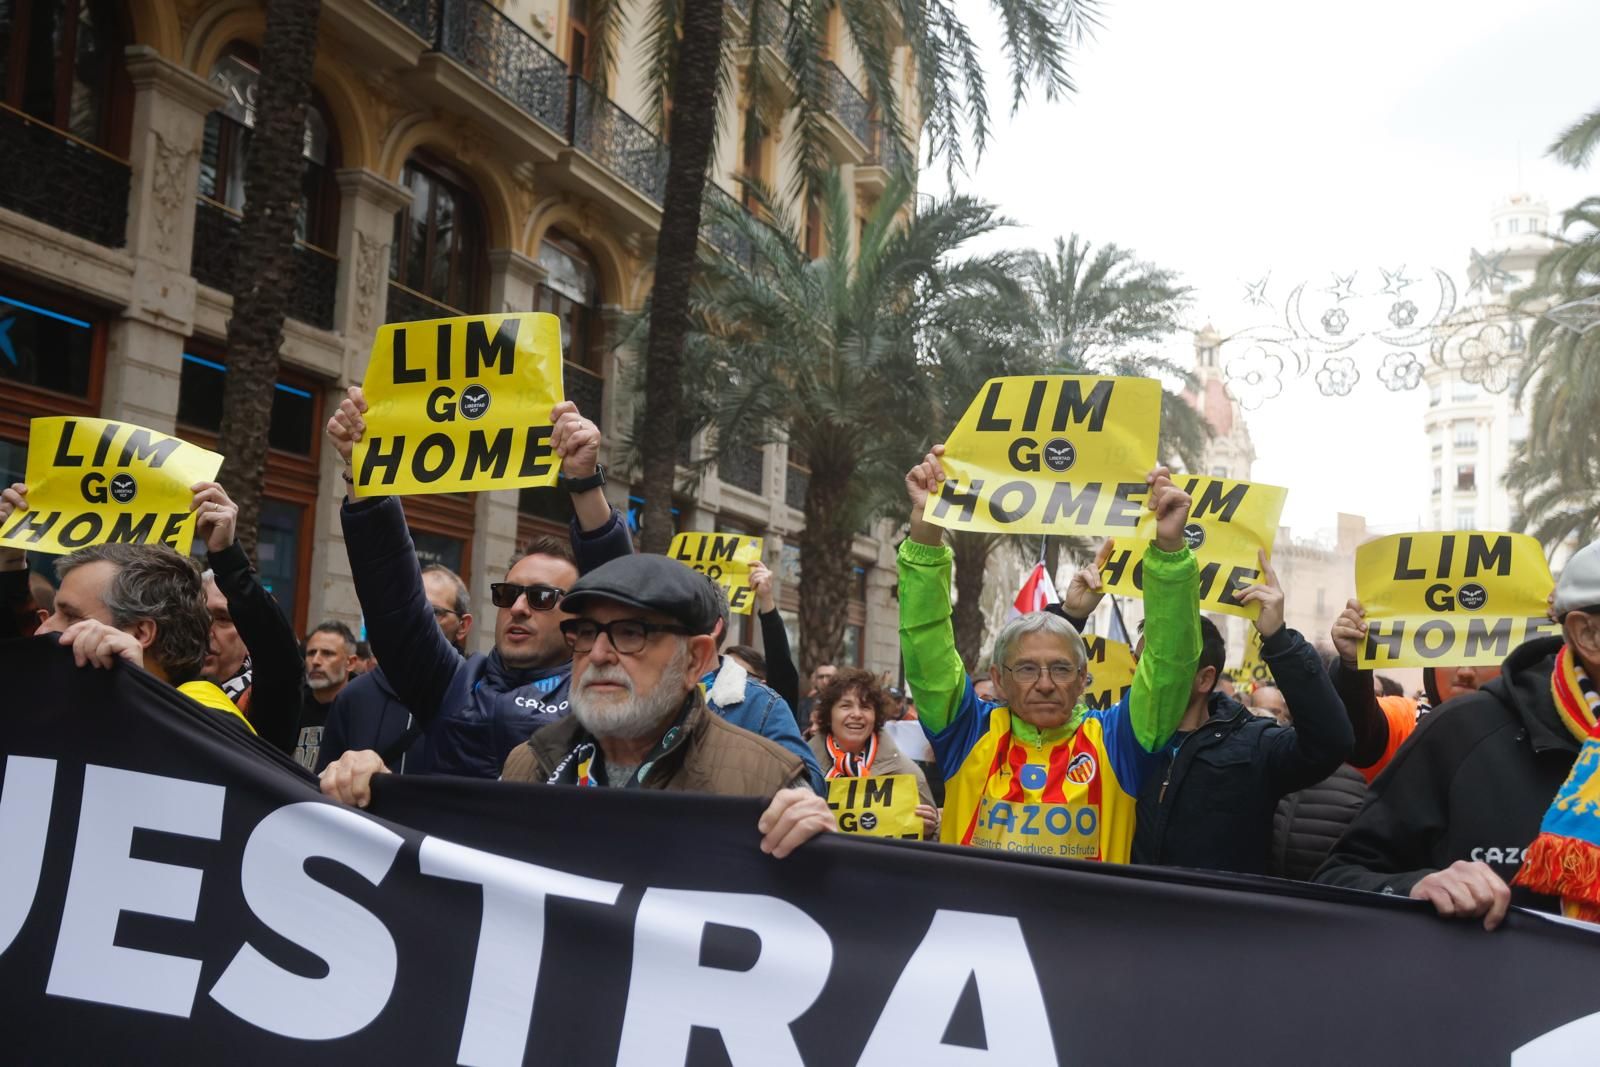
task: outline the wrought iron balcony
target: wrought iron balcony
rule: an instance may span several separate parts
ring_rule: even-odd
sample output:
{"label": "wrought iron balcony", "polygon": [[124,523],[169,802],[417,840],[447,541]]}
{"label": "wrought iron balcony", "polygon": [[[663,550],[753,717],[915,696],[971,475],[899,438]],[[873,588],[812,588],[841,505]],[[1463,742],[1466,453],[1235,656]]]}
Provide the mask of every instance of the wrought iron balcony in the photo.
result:
{"label": "wrought iron balcony", "polygon": [[565,398],[576,403],[580,413],[603,429],[603,377],[571,362],[565,362],[563,369]]}
{"label": "wrought iron balcony", "polygon": [[110,248],[125,246],[130,174],[129,164],[98,148],[4,105],[0,105],[0,193],[0,206]]}
{"label": "wrought iron balcony", "polygon": [[[759,0],[761,26],[757,28],[758,44],[782,50],[792,17],[787,7],[778,0]],[[755,5],[751,0],[731,0],[732,5],[747,25],[751,21]]]}
{"label": "wrought iron balcony", "polygon": [[445,0],[439,21],[438,50],[466,67],[526,113],[554,132],[565,132],[568,105],[567,64],[486,0]]}
{"label": "wrought iron balcony", "polygon": [[754,447],[736,445],[725,450],[718,460],[718,472],[721,481],[760,496],[764,489],[764,450]]}
{"label": "wrought iron balcony", "polygon": [[461,316],[465,313],[449,305],[434,300],[391,279],[389,283],[385,322],[392,323]]}
{"label": "wrought iron balcony", "polygon": [[898,138],[891,133],[880,121],[874,118],[871,122],[872,146],[877,164],[892,172],[898,172],[904,169],[914,168],[915,160]]}
{"label": "wrought iron balcony", "polygon": [[830,61],[823,64],[823,84],[827,107],[835,119],[863,146],[871,146],[872,139],[871,107],[867,99],[836,64]]}
{"label": "wrought iron balcony", "polygon": [[[201,283],[231,294],[237,255],[239,216],[226,206],[202,197],[197,199],[191,273]],[[337,257],[307,244],[296,242],[294,254],[294,281],[288,312],[291,317],[322,329],[332,329],[338,262]]]}
{"label": "wrought iron balcony", "polygon": [[408,27],[419,36],[430,43],[436,40],[439,27],[439,0],[374,0],[377,6],[386,11]]}
{"label": "wrought iron balcony", "polygon": [[667,146],[651,131],[580,77],[572,76],[569,140],[572,145],[584,152],[658,205],[663,201],[669,151]]}
{"label": "wrought iron balcony", "polygon": [[702,231],[706,241],[724,255],[737,262],[749,264],[753,257],[753,248],[749,239],[738,231],[725,217],[727,212],[748,212],[745,208],[718,186],[708,181],[702,211]]}

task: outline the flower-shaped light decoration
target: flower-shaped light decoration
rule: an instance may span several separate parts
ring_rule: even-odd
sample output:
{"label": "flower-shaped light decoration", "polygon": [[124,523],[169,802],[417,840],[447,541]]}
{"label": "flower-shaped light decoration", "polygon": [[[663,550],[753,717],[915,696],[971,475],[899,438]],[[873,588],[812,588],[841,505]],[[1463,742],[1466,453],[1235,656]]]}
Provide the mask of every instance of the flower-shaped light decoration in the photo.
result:
{"label": "flower-shaped light decoration", "polygon": [[1320,392],[1326,396],[1348,396],[1361,376],[1352,357],[1330,357],[1316,373],[1315,379]]}
{"label": "flower-shaped light decoration", "polygon": [[1462,377],[1492,393],[1503,393],[1509,386],[1516,368],[1518,350],[1525,344],[1517,335],[1495,322],[1491,322],[1463,341],[1460,347]]}
{"label": "flower-shaped light decoration", "polygon": [[1330,336],[1338,336],[1342,334],[1349,324],[1349,315],[1342,307],[1333,307],[1324,312],[1321,318],[1321,324],[1325,332]]}
{"label": "flower-shaped light decoration", "polygon": [[1378,371],[1378,376],[1388,390],[1396,392],[1415,389],[1421,382],[1424,370],[1422,364],[1411,351],[1393,351],[1386,354]]}
{"label": "flower-shaped light decoration", "polygon": [[1224,368],[1227,389],[1244,408],[1254,411],[1265,402],[1278,396],[1282,390],[1283,359],[1256,343],[1227,361]]}
{"label": "flower-shaped light decoration", "polygon": [[1415,323],[1419,313],[1416,304],[1409,300],[1399,300],[1392,305],[1388,314],[1389,321],[1397,328],[1402,329],[1410,327]]}

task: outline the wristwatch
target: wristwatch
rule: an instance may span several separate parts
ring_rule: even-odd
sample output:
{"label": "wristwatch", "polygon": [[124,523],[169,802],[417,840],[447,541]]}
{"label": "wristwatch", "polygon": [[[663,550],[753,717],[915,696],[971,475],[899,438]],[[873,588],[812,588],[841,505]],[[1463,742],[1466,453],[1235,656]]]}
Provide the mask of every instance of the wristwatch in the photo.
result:
{"label": "wristwatch", "polygon": [[601,487],[606,484],[606,469],[604,465],[597,463],[594,474],[581,478],[571,478],[563,472],[558,472],[557,487],[571,494],[577,494]]}

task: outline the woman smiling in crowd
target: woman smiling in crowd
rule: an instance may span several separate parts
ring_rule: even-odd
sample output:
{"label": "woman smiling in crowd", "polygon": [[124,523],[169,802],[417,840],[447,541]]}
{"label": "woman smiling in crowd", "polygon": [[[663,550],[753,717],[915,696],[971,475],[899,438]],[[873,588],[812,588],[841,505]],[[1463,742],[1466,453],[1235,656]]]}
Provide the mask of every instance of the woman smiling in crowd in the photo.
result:
{"label": "woman smiling in crowd", "polygon": [[924,822],[924,838],[937,838],[940,816],[922,770],[900,751],[883,727],[894,702],[872,673],[858,669],[841,669],[817,697],[817,720],[821,727],[810,743],[826,778],[880,776],[909,774],[915,777],[920,802],[915,812]]}

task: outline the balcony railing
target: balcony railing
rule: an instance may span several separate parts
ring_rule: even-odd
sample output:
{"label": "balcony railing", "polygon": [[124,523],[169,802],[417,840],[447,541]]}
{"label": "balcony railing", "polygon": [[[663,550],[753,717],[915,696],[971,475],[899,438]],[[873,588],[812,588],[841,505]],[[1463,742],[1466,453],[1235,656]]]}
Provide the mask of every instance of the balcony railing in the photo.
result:
{"label": "balcony railing", "polygon": [[558,134],[566,130],[568,75],[566,64],[508,17],[485,0],[447,0],[439,21],[438,50],[466,67],[518,107]]}
{"label": "balcony railing", "polygon": [[[238,246],[239,216],[226,206],[202,197],[197,199],[191,273],[201,283],[231,294]],[[332,329],[338,264],[338,257],[301,242],[296,242],[294,254],[294,281],[288,312],[291,317],[322,329]]]}
{"label": "balcony railing", "polygon": [[569,136],[570,143],[610,170],[659,206],[663,202],[669,152],[667,146],[651,131],[580,77],[572,76],[572,85]]}
{"label": "balcony railing", "polygon": [[759,496],[764,490],[764,453],[761,449],[747,446],[735,446],[724,451],[718,460],[718,473],[722,481]]}
{"label": "balcony railing", "polygon": [[[760,5],[761,25],[758,29],[758,44],[775,48],[781,50],[791,22],[791,16],[787,7],[778,0],[761,0]],[[751,21],[754,6],[751,0],[731,0],[734,7],[747,24]]]}
{"label": "balcony railing", "polygon": [[872,146],[871,106],[866,98],[837,65],[827,61],[823,66],[823,83],[827,107],[836,119],[864,146]]}
{"label": "balcony railing", "polygon": [[900,171],[909,167],[915,162],[898,137],[894,135],[876,119],[871,119],[870,128],[872,138],[871,145],[877,165],[891,171]]}
{"label": "balcony railing", "polygon": [[391,279],[389,283],[385,322],[393,323],[462,316],[464,312],[428,297]]}
{"label": "balcony railing", "polygon": [[430,43],[437,39],[439,24],[439,0],[374,0],[377,6],[386,11],[408,27],[419,36]]}
{"label": "balcony railing", "polygon": [[98,148],[4,105],[0,109],[0,206],[107,247],[125,246],[130,174],[129,164]]}
{"label": "balcony railing", "polygon": [[736,262],[749,264],[753,257],[753,248],[749,239],[730,224],[725,215],[729,211],[745,211],[742,205],[718,186],[709,182],[706,186],[702,217],[702,232],[706,240],[721,253]]}
{"label": "balcony railing", "polygon": [[567,361],[563,366],[565,398],[576,403],[580,413],[603,429],[603,378],[589,370]]}

